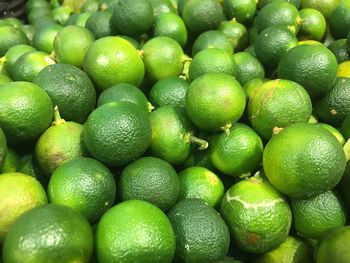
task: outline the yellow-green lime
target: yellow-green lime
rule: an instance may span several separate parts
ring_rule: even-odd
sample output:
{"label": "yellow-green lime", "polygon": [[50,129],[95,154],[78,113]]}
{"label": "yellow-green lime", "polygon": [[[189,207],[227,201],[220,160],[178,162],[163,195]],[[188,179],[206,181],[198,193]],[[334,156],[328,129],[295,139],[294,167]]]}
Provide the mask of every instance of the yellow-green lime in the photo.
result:
{"label": "yellow-green lime", "polygon": [[20,158],[19,154],[13,149],[9,148],[7,150],[6,156],[2,164],[0,164],[0,174],[6,173],[17,172],[20,164]]}
{"label": "yellow-green lime", "polygon": [[199,52],[205,49],[210,48],[214,48],[221,49],[228,52],[230,54],[232,54],[234,50],[229,38],[226,34],[221,31],[217,30],[208,30],[199,35],[194,42],[192,46],[192,55],[193,57]]}
{"label": "yellow-green lime", "polygon": [[255,78],[247,82],[243,85],[243,88],[245,92],[248,99],[252,99],[256,91],[261,85],[268,81],[269,81],[269,79],[263,78]]}
{"label": "yellow-green lime", "polygon": [[18,28],[11,26],[2,26],[4,27],[0,27],[0,56],[4,56],[7,51],[7,50],[16,45],[23,44],[29,44],[29,41],[25,34]]}
{"label": "yellow-green lime", "polygon": [[312,8],[317,10],[320,11],[327,20],[330,18],[333,12],[337,7],[338,6],[340,1],[338,0],[301,0],[301,8]]}
{"label": "yellow-green lime", "polygon": [[344,78],[350,78],[350,70],[349,68],[350,64],[350,60],[349,60],[339,63],[337,73],[337,77]]}
{"label": "yellow-green lime", "polygon": [[43,51],[47,53],[51,53],[53,50],[53,46],[54,40],[59,31],[63,28],[59,25],[55,23],[51,23],[49,24],[43,25],[36,29],[36,30],[33,36],[32,45],[38,50]]}
{"label": "yellow-green lime", "polygon": [[322,127],[327,130],[335,136],[341,145],[344,145],[346,141],[345,140],[345,139],[339,130],[332,126],[326,123],[316,123],[316,125],[318,125]]}
{"label": "yellow-green lime", "polygon": [[306,8],[299,11],[299,15],[301,20],[301,25],[300,30],[298,34],[299,38],[303,39],[321,41],[323,38],[325,34],[326,30],[326,21],[324,17],[321,12],[315,9],[311,8]]}
{"label": "yellow-green lime", "polygon": [[87,0],[85,1],[84,1],[80,9],[80,12],[85,13],[85,12],[93,14],[99,10],[99,0]]}
{"label": "yellow-green lime", "polygon": [[35,51],[35,48],[29,45],[21,44],[20,45],[16,45],[12,47],[4,54],[5,62],[4,66],[7,72],[10,76],[12,76],[14,69],[13,70],[14,65],[19,58],[20,57],[24,54],[31,51]]}
{"label": "yellow-green lime", "polygon": [[0,84],[11,82],[12,82],[12,79],[8,76],[4,74],[0,73]]}

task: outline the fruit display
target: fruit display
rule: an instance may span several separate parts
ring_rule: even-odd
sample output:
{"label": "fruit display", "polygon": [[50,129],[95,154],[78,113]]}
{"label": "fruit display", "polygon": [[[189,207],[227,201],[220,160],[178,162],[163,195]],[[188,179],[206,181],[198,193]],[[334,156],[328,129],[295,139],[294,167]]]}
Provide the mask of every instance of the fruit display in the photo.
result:
{"label": "fruit display", "polygon": [[7,8],[0,20],[0,263],[333,263],[350,263],[350,67],[350,0],[28,0],[24,3],[17,1],[0,2],[1,12]]}

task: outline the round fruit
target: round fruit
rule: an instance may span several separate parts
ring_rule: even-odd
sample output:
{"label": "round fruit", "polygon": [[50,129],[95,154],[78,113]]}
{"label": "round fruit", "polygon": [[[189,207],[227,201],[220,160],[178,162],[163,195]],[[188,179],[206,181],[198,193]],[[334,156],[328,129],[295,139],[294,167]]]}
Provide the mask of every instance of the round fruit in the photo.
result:
{"label": "round fruit", "polygon": [[323,95],[331,90],[336,80],[336,75],[338,66],[337,61],[332,52],[322,45],[298,45],[287,52],[282,58],[278,66],[278,78],[287,79],[297,82],[306,89],[311,96]]}
{"label": "round fruit", "polygon": [[151,3],[153,11],[153,14],[155,18],[165,13],[172,13],[177,14],[177,10],[176,3],[173,2],[173,0],[147,0]]}
{"label": "round fruit", "polygon": [[233,55],[236,65],[236,72],[235,76],[241,85],[244,85],[249,81],[255,78],[264,78],[265,76],[265,71],[263,66],[259,60],[255,57],[247,52],[240,52]]}
{"label": "round fruit", "polygon": [[254,0],[224,0],[223,2],[223,6],[224,12],[228,20],[233,19],[231,18],[236,18],[237,21],[244,24],[249,24],[253,19],[255,15],[257,7],[257,2]]}
{"label": "round fruit", "polygon": [[301,0],[301,7],[304,8],[312,8],[317,10],[321,12],[326,19],[329,19],[332,14],[334,10],[339,4],[339,0]]}
{"label": "round fruit", "polygon": [[195,199],[185,199],[176,204],[170,211],[168,215],[176,236],[176,245],[175,260],[179,262],[212,262],[225,256],[229,248],[230,238],[229,231],[225,223],[216,210],[201,200]]}
{"label": "round fruit", "polygon": [[261,160],[263,149],[262,141],[255,131],[246,125],[241,123],[235,123],[229,130],[229,134],[223,133],[214,136],[210,143],[210,159],[213,165],[220,171],[228,175],[241,177],[245,177],[255,170]]}
{"label": "round fruit", "polygon": [[329,45],[328,48],[335,56],[337,60],[338,64],[350,60],[350,59],[348,51],[346,44],[347,40],[344,38],[345,39],[340,39],[336,40]]}
{"label": "round fruit", "polygon": [[0,164],[0,174],[13,172],[17,172],[18,170],[19,165],[20,161],[20,157],[18,153],[14,150],[10,148],[8,148],[7,151],[6,156],[1,166]]}
{"label": "round fruit", "polygon": [[326,31],[326,21],[322,13],[315,9],[310,8],[306,8],[299,11],[299,15],[301,20],[301,27],[299,32],[299,36],[303,39],[311,40],[322,41],[323,38]]}
{"label": "round fruit", "polygon": [[246,104],[245,94],[241,86],[235,78],[227,74],[221,73],[207,73],[194,80],[189,86],[186,95],[186,112],[193,123],[202,130],[211,131],[216,131],[230,127],[231,123],[237,121],[242,115]]}
{"label": "round fruit", "polygon": [[134,262],[155,263],[153,262],[168,263],[172,262],[175,250],[175,239],[174,232],[168,218],[160,209],[153,205],[144,201],[138,200],[129,200],[118,204],[106,212],[99,221],[96,232],[95,240],[98,262],[103,263]]}
{"label": "round fruit", "polygon": [[224,32],[217,30],[210,30],[204,32],[197,37],[192,46],[192,55],[193,57],[199,52],[205,49],[210,48],[215,48],[226,51],[230,54],[232,54],[234,50],[229,38]]}
{"label": "round fruit", "polygon": [[332,35],[335,39],[346,38],[349,30],[348,31],[350,24],[350,2],[346,1],[341,1],[337,7],[335,8],[330,17],[329,22],[329,27],[332,34]]}
{"label": "round fruit", "polygon": [[3,247],[3,255],[4,263],[15,263],[19,262],[34,263],[47,263],[77,262],[86,263],[90,262],[93,248],[93,235],[91,227],[85,218],[80,214],[69,207],[53,204],[49,204],[32,209],[19,218],[11,228],[6,237]]}
{"label": "round fruit", "polygon": [[168,163],[161,159],[153,157],[142,157],[126,166],[121,175],[119,183],[119,188],[121,199],[124,200],[134,199],[143,200],[152,204],[158,207],[164,211],[168,211],[175,204],[178,199],[179,191],[179,179],[177,174],[173,167]]}
{"label": "round fruit", "polygon": [[53,105],[57,105],[63,118],[69,121],[72,121],[80,123],[84,123],[89,115],[95,107],[96,97],[96,92],[93,84],[85,72],[72,65],[59,63],[58,64],[50,65],[44,68],[35,78],[33,82],[44,89],[51,98]]}
{"label": "round fruit", "polygon": [[48,189],[48,196],[51,204],[52,203],[64,205],[72,208],[79,212],[87,218],[89,222],[94,223],[113,205],[116,193],[116,185],[113,174],[101,163],[91,158],[78,157],[61,165],[53,174],[49,182]]}
{"label": "round fruit", "polygon": [[0,205],[0,244],[3,243],[4,239],[8,232],[8,231],[20,215],[29,210],[35,207],[43,205],[47,203],[47,199],[45,191],[39,182],[31,176],[20,173],[5,173],[0,175],[0,192],[1,196]]}
{"label": "round fruit", "polygon": [[29,44],[29,41],[25,34],[19,29],[15,27],[11,26],[4,26],[0,27],[0,57],[4,56],[7,51],[7,50],[16,45],[23,44]]}
{"label": "round fruit", "polygon": [[246,27],[242,24],[238,22],[234,19],[233,19],[229,21],[223,21],[221,22],[219,27],[218,28],[219,31],[221,31],[228,37],[231,44],[235,52],[242,51],[247,47],[248,43],[248,31]]}
{"label": "round fruit", "polygon": [[331,133],[332,133],[342,146],[343,145],[345,144],[345,140],[343,136],[342,135],[339,130],[328,124],[324,123],[316,123],[316,125],[318,125],[329,131]]}
{"label": "round fruit", "polygon": [[283,193],[293,198],[306,198],[315,196],[333,188],[340,180],[345,170],[345,155],[341,145],[333,135],[322,127],[312,124],[292,124],[273,136],[267,144],[263,154],[263,166],[267,177],[273,186]]}
{"label": "round fruit", "polygon": [[35,48],[29,45],[22,44],[20,45],[16,45],[12,47],[4,54],[5,62],[4,67],[11,77],[14,71],[14,69],[13,68],[17,60],[24,54],[28,52],[35,51]]}
{"label": "round fruit", "polygon": [[180,186],[179,201],[186,199],[199,199],[204,201],[211,206],[216,207],[219,205],[224,194],[224,186],[220,178],[214,173],[208,169],[204,167],[197,166],[193,166],[182,170],[179,174]]}
{"label": "round fruit", "polygon": [[7,142],[6,137],[2,129],[0,127],[0,167],[1,167],[5,159],[7,151]]}
{"label": "round fruit", "polygon": [[151,127],[149,118],[146,111],[137,105],[127,102],[110,102],[99,107],[92,112],[86,122],[83,131],[85,144],[91,155],[98,160],[110,166],[122,166],[136,159],[142,155],[151,144]]}
{"label": "round fruit", "polygon": [[85,26],[88,29],[95,35],[96,39],[109,36],[111,35],[115,35],[119,32],[118,31],[112,23],[111,18],[112,20],[112,13],[107,11],[99,11],[97,12],[92,13],[92,14],[87,20]]}
{"label": "round fruit", "polygon": [[47,53],[51,53],[53,50],[53,46],[54,40],[59,31],[63,28],[59,25],[55,23],[48,23],[50,24],[45,24],[38,28],[36,30],[33,36],[32,45],[38,50],[43,51]]}
{"label": "round fruit", "polygon": [[255,176],[237,183],[232,186],[226,193],[221,204],[220,211],[225,221],[229,227],[231,234],[239,248],[250,253],[265,253],[275,248],[283,242],[288,235],[290,229],[292,218],[291,211],[287,202],[280,193],[257,173]]}
{"label": "round fruit", "polygon": [[36,139],[41,133],[49,127],[53,116],[53,107],[50,99],[46,92],[37,85],[27,82],[10,82],[1,85],[0,94],[0,126],[3,130],[9,143],[17,144]]}
{"label": "round fruit", "polygon": [[97,40],[91,45],[86,54],[83,65],[84,70],[90,77],[97,87],[103,90],[121,82],[125,82],[139,86],[143,80],[144,74],[144,67],[142,60],[137,51],[128,41],[118,37],[105,37]]}
{"label": "round fruit", "polygon": [[311,198],[303,200],[304,199],[291,199],[290,202],[292,210],[294,227],[298,234],[304,237],[312,239],[318,239],[331,230],[345,225],[346,221],[346,210],[341,200],[334,191],[328,191],[326,192]]}

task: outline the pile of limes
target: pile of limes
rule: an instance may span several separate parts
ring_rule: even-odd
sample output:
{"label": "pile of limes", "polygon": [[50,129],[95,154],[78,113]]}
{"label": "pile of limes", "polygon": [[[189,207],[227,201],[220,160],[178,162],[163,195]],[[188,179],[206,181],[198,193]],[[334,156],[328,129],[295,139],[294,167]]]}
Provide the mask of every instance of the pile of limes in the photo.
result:
{"label": "pile of limes", "polygon": [[347,211],[350,207],[350,113],[350,0],[27,0],[25,7],[27,23],[14,18],[0,19],[0,263],[313,263],[350,263],[350,228]]}

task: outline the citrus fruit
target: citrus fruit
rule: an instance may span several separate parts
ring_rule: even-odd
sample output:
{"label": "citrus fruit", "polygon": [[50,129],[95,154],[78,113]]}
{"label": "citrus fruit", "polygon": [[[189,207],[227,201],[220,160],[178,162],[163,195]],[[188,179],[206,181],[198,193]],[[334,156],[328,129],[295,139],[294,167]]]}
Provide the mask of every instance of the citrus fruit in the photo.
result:
{"label": "citrus fruit", "polygon": [[215,48],[220,49],[226,51],[231,54],[233,53],[233,46],[230,41],[229,37],[222,32],[223,31],[215,30],[208,30],[199,35],[194,42],[192,46],[192,55],[193,57],[199,52],[205,49],[210,48]]}
{"label": "citrus fruit", "polygon": [[113,13],[112,20],[117,29],[123,34],[130,36],[137,37],[146,32],[152,27],[153,21],[153,11],[152,6],[149,1],[145,0],[135,0],[131,1],[125,0],[120,0],[115,3],[113,9]]}
{"label": "citrus fruit", "polygon": [[78,157],[61,165],[52,175],[48,187],[48,196],[51,203],[64,205],[72,208],[79,212],[87,218],[89,222],[94,223],[113,205],[116,193],[116,186],[113,174],[101,163],[91,158]]}
{"label": "citrus fruit", "polygon": [[288,236],[284,242],[276,248],[268,252],[261,255],[256,256],[256,259],[252,261],[255,263],[309,263],[313,262],[313,249],[307,241],[297,237],[292,236]]}
{"label": "citrus fruit", "polygon": [[7,142],[6,137],[2,129],[0,127],[0,166],[2,165],[5,159],[7,151]]}
{"label": "citrus fruit", "polygon": [[350,61],[348,60],[346,61],[345,61],[341,63],[340,62],[338,66],[337,77],[339,77],[350,78],[350,71],[349,67],[350,65]]}
{"label": "citrus fruit", "polygon": [[34,78],[33,82],[44,89],[50,97],[53,105],[57,105],[63,118],[69,121],[74,121],[80,123],[84,122],[95,107],[96,97],[96,92],[93,84],[85,72],[72,65],[59,63],[58,64],[50,65],[41,70],[38,75]]}
{"label": "citrus fruit", "polygon": [[340,180],[345,169],[345,155],[341,145],[333,135],[322,127],[312,124],[300,123],[290,125],[272,137],[266,146],[263,155],[263,166],[267,177],[273,186],[283,193],[293,198],[307,198],[315,196],[333,188]]}
{"label": "citrus fruit", "polygon": [[156,262],[163,263],[168,263],[172,262],[175,250],[175,240],[174,231],[166,215],[157,207],[144,201],[138,200],[129,200],[118,204],[110,209],[103,215],[98,224],[95,237],[95,245],[97,254],[98,262],[102,263],[133,262],[139,262],[152,263]]}
{"label": "citrus fruit", "polygon": [[12,82],[12,79],[8,76],[4,74],[0,73],[0,84],[11,82]]}
{"label": "citrus fruit", "polygon": [[263,78],[255,78],[251,80],[250,80],[243,85],[243,88],[245,92],[248,99],[252,99],[254,95],[254,94],[259,87],[266,82],[270,80],[269,79]]}
{"label": "citrus fruit", "polygon": [[33,46],[23,44],[17,45],[16,45],[12,47],[4,54],[5,62],[4,67],[11,77],[13,75],[14,69],[13,70],[14,65],[19,58],[20,57],[24,54],[28,52],[35,51],[35,48],[31,47]]}
{"label": "citrus fruit", "polygon": [[6,156],[2,164],[1,166],[0,164],[0,174],[4,173],[17,172],[19,166],[20,158],[19,154],[14,150],[10,148],[8,148],[7,151]]}
{"label": "citrus fruit", "polygon": [[0,175],[0,192],[2,197],[0,203],[0,244],[3,243],[4,239],[8,232],[11,227],[21,214],[33,208],[47,203],[47,199],[45,191],[39,182],[31,176],[20,173],[5,173]]}
{"label": "citrus fruit", "polygon": [[50,15],[56,23],[61,24],[59,25],[64,25],[65,23],[68,19],[71,13],[73,13],[74,10],[70,9],[72,8],[68,6],[59,6],[57,7],[52,9],[50,13]]}
{"label": "citrus fruit", "polygon": [[87,155],[87,151],[84,144],[82,135],[83,127],[81,124],[69,121],[67,122],[60,117],[57,106],[54,110],[54,120],[51,127],[50,127],[41,134],[35,145],[35,157],[41,169],[47,176],[51,176],[54,171],[65,162],[69,161],[81,156]]}
{"label": "citrus fruit", "polygon": [[314,104],[314,109],[320,118],[322,120],[327,123],[330,123],[338,127],[343,121],[350,113],[349,109],[350,103],[350,93],[348,92],[350,85],[350,78],[337,78],[336,82],[332,89],[326,96],[321,99]]}
{"label": "citrus fruit", "polygon": [[306,8],[299,11],[299,15],[301,20],[301,27],[298,35],[302,39],[304,39],[320,41],[322,40],[326,31],[326,21],[322,13],[315,9],[311,8]]}
{"label": "citrus fruit", "polygon": [[344,136],[345,140],[348,140],[350,137],[350,117],[349,117],[350,115],[348,115],[343,121],[339,129],[343,136]]}
{"label": "citrus fruit", "polygon": [[261,160],[263,149],[262,141],[255,131],[246,125],[241,123],[234,123],[229,130],[229,134],[223,133],[216,135],[214,135],[210,142],[210,158],[211,162],[219,171],[231,176],[247,177],[255,170]]}
{"label": "citrus fruit", "polygon": [[91,45],[86,54],[83,65],[84,70],[90,77],[96,86],[103,90],[121,82],[125,82],[139,86],[143,80],[144,74],[144,66],[140,57],[136,49],[128,41],[118,37],[105,37],[97,40]]}
{"label": "citrus fruit", "polygon": [[204,201],[211,206],[216,207],[219,205],[224,194],[224,186],[220,178],[214,173],[208,169],[204,167],[197,166],[193,166],[183,170],[179,173],[180,189],[178,202],[185,199],[199,199]]}
{"label": "citrus fruit", "polygon": [[303,87],[292,81],[280,79],[266,81],[260,87],[256,89],[252,97],[250,98],[248,106],[248,116],[252,126],[263,138],[268,139],[272,137],[274,127],[285,127],[294,123],[307,123],[312,113],[312,105],[310,97]]}
{"label": "citrus fruit", "polygon": [[317,263],[327,263],[329,262],[346,263],[349,261],[348,248],[347,244],[349,243],[350,237],[350,226],[344,226],[336,229],[327,234],[323,239],[318,242],[316,251],[315,256]]}
{"label": "citrus fruit", "polygon": [[226,193],[221,203],[220,212],[229,228],[235,244],[241,249],[250,253],[265,253],[279,246],[287,237],[290,229],[292,217],[289,205],[280,192],[279,192],[258,174],[248,179],[240,181],[232,186]]}
{"label": "citrus fruit", "polygon": [[23,44],[29,44],[29,41],[25,34],[19,29],[15,27],[11,26],[2,26],[4,27],[0,27],[0,56],[4,56],[8,49],[16,45]]}
{"label": "citrus fruit", "polygon": [[11,228],[6,237],[3,247],[3,255],[4,263],[26,262],[31,263],[42,263],[75,262],[89,263],[93,248],[93,235],[91,227],[83,216],[69,207],[53,204],[49,204],[32,209],[19,218]]}
{"label": "citrus fruit", "polygon": [[88,0],[84,1],[80,9],[80,12],[85,13],[83,12],[93,13],[97,12],[99,8],[99,2],[101,1],[97,0]]}
{"label": "citrus fruit", "polygon": [[36,179],[40,182],[45,189],[47,188],[48,180],[49,179],[41,170],[35,158],[33,153],[27,153],[29,154],[24,154],[21,158],[18,168],[18,172],[23,173],[35,178]]}
{"label": "citrus fruit", "polygon": [[31,11],[38,8],[38,9],[43,8],[50,8],[50,4],[45,0],[27,0],[25,4],[25,11],[27,14]]}
{"label": "citrus fruit", "polygon": [[59,31],[63,28],[59,25],[55,23],[50,23],[48,24],[40,26],[42,27],[37,28],[33,36],[32,45],[38,50],[43,51],[47,53],[51,53],[53,50],[53,46],[54,40]]}
{"label": "citrus fruit", "polygon": [[151,39],[144,44],[142,48],[143,60],[145,67],[146,75],[151,81],[155,82],[163,78],[174,76],[178,76],[182,73],[185,61],[189,59],[184,54],[180,44],[171,38],[164,36],[159,36]]}
{"label": "citrus fruit", "polygon": [[339,4],[339,0],[301,0],[301,7],[304,8],[312,8],[317,10],[321,12],[326,19],[328,20],[332,14],[334,10]]}
{"label": "citrus fruit", "polygon": [[186,111],[189,117],[194,124],[201,129],[207,131],[219,131],[220,129],[224,129],[230,126],[232,122],[237,121],[242,116],[245,106],[245,94],[241,86],[235,78],[227,74],[221,73],[207,73],[194,80],[188,87],[186,95]]}
{"label": "citrus fruit", "polygon": [[287,52],[282,58],[278,66],[278,78],[287,79],[297,82],[306,89],[311,96],[318,96],[326,94],[327,92],[331,90],[336,80],[337,65],[337,61],[332,52],[322,45],[298,45]]}
{"label": "citrus fruit", "polygon": [[158,16],[157,16],[154,22],[153,27],[153,34],[155,37],[160,36],[166,36],[171,38],[178,42],[181,46],[185,46],[187,42],[187,30],[185,25],[181,17],[173,13],[165,13]]}
{"label": "citrus fruit", "polygon": [[81,68],[83,64],[84,58],[90,46],[94,41],[94,36],[92,32],[87,29],[83,27],[74,25],[69,25],[60,30],[56,36],[54,40],[53,47],[54,52],[57,62],[61,63],[70,64],[75,66]]}
{"label": "citrus fruit", "polygon": [[189,0],[184,2],[182,13],[182,17],[189,31],[193,32],[195,34],[199,34],[208,30],[215,29],[217,28],[222,20],[224,20],[223,8],[217,0]]}
{"label": "citrus fruit", "polygon": [[345,140],[343,136],[340,132],[339,130],[328,124],[324,123],[316,123],[316,125],[318,125],[322,127],[327,130],[335,136],[341,145],[344,145],[345,144]]}
{"label": "citrus fruit", "polygon": [[[50,22],[54,22],[53,18],[50,16],[51,8],[43,7],[39,7],[41,8],[35,8],[28,13],[27,18],[28,22],[36,27],[40,24],[42,24]],[[43,21],[44,19],[45,21],[45,22]]]}
{"label": "citrus fruit", "polygon": [[156,17],[165,13],[172,13],[177,14],[177,10],[176,6],[172,2],[172,0],[148,0],[152,6],[153,12],[154,17],[157,18]]}
{"label": "citrus fruit", "polygon": [[215,48],[207,48],[202,50],[195,55],[189,67],[189,81],[191,82],[201,76],[207,73],[225,73],[229,75],[235,76],[236,72],[236,65],[233,56],[229,53],[221,49]]}
{"label": "citrus fruit", "polygon": [[217,30],[221,31],[228,37],[231,44],[235,52],[242,51],[247,47],[248,43],[248,31],[246,27],[242,24],[238,22],[234,19],[233,19],[229,21],[222,21],[219,26]]}
{"label": "citrus fruit", "polygon": [[242,85],[246,84],[249,80],[256,78],[264,78],[265,74],[265,71],[263,66],[259,60],[252,55],[247,52],[240,52],[233,55],[234,59],[236,63],[236,72],[235,76],[238,81]]}
{"label": "citrus fruit", "polygon": [[161,106],[168,105],[178,106],[185,107],[185,97],[186,93],[189,83],[185,80],[181,78],[177,77],[167,77],[169,78],[164,78],[156,82],[152,87],[149,93],[149,99],[153,106],[157,108]]}
{"label": "citrus fruit", "polygon": [[137,105],[127,102],[110,102],[99,107],[92,112],[85,123],[83,133],[86,146],[91,155],[98,160],[110,166],[119,166],[124,165],[136,159],[142,155],[151,144],[151,127],[149,118],[146,111]]}
{"label": "citrus fruit", "polygon": [[340,39],[336,40],[329,45],[328,48],[335,56],[337,60],[338,64],[350,60],[350,59],[348,51],[346,44],[347,40],[344,38],[345,39]]}
{"label": "citrus fruit", "polygon": [[194,199],[186,199],[179,202],[172,208],[168,214],[171,223],[174,229],[176,240],[176,245],[175,260],[179,262],[212,262],[225,256],[229,248],[230,238],[229,231],[225,223],[216,210],[202,200]]}
{"label": "citrus fruit", "polygon": [[335,8],[330,17],[329,22],[329,27],[332,35],[335,39],[346,38],[349,30],[350,22],[350,2],[346,1],[341,1],[337,7]]}
{"label": "citrus fruit", "polygon": [[250,24],[252,21],[255,15],[257,6],[257,2],[254,0],[224,0],[223,3],[223,9],[227,19],[229,20],[233,18],[237,18],[236,19],[239,23],[246,24]]}
{"label": "citrus fruit", "polygon": [[341,200],[334,191],[328,191],[311,198],[303,200],[304,199],[290,199],[293,217],[293,225],[298,234],[304,237],[314,239],[318,239],[331,230],[345,225],[346,221],[346,210]]}
{"label": "citrus fruit", "polygon": [[141,90],[137,87],[131,84],[127,83],[119,83],[103,91],[99,96],[97,104],[99,106],[111,102],[123,102],[121,101],[133,103],[137,105],[141,108],[145,108],[145,111],[149,111],[153,107],[148,103],[147,98]]}
{"label": "citrus fruit", "polygon": [[209,146],[207,142],[194,136],[194,128],[185,111],[182,107],[169,105],[165,105],[158,108],[150,113],[150,117],[152,132],[152,140],[150,148],[152,154],[157,157],[162,159],[168,162],[172,165],[179,165],[185,162],[192,152],[192,144],[199,144],[200,149],[205,149]]}
{"label": "citrus fruit", "polygon": [[53,107],[50,99],[46,92],[36,85],[28,82],[10,82],[1,85],[0,94],[0,126],[3,130],[9,143],[13,143],[17,144],[36,139],[42,132],[48,128],[52,120],[53,114]]}
{"label": "citrus fruit", "polygon": [[170,164],[163,160],[155,157],[148,156],[146,157],[142,157],[126,166],[122,172],[118,185],[118,189],[122,200],[136,199],[145,201],[154,205],[165,211],[167,211],[177,202],[179,193],[179,179],[177,174],[173,167]]}
{"label": "citrus fruit", "polygon": [[19,81],[25,81],[32,82],[39,72],[44,68],[49,65],[57,63],[51,58],[49,54],[41,51],[31,51],[25,53],[19,57],[13,65],[11,74],[14,80]]}
{"label": "citrus fruit", "polygon": [[97,11],[99,12],[94,12],[87,20],[85,26],[88,29],[94,34],[96,39],[112,35],[117,35],[118,31],[113,24],[111,20],[112,18],[112,13],[108,11]]}
{"label": "citrus fruit", "polygon": [[20,29],[21,29],[24,34],[25,34],[28,39],[30,44],[31,44],[33,37],[34,34],[36,30],[34,26],[33,25],[25,24],[26,25],[22,25]]}
{"label": "citrus fruit", "polygon": [[256,17],[256,27],[259,34],[265,29],[271,26],[276,25],[282,25],[288,27],[292,32],[297,33],[299,30],[301,21],[298,13],[298,9],[292,4],[285,1],[272,1],[262,8]]}

